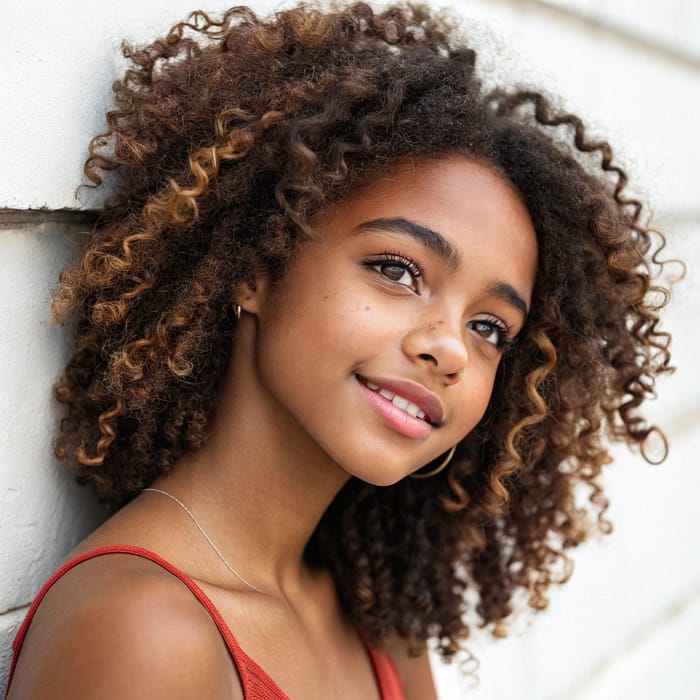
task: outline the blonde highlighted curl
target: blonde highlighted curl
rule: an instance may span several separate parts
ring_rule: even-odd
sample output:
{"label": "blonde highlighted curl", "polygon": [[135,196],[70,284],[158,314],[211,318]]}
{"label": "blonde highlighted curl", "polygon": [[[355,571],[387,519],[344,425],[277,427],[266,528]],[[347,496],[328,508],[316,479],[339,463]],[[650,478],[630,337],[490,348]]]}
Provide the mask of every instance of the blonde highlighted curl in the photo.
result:
{"label": "blonde highlighted curl", "polygon": [[539,267],[530,316],[515,349],[503,358],[490,405],[480,425],[462,441],[449,468],[437,477],[380,488],[351,480],[327,511],[305,552],[309,562],[332,570],[344,610],[368,639],[377,643],[396,633],[417,651],[432,637],[444,658],[452,657],[475,623],[503,635],[516,593],[524,591],[532,608],[545,608],[547,588],[571,573],[566,550],[581,543],[594,527],[607,532],[606,500],[596,479],[609,456],[605,439],[643,448],[652,432],[638,410],[654,391],[656,376],[670,371],[669,336],[657,324],[669,291],[659,283],[664,238],[643,226],[641,203],[625,195],[626,176],[606,143],[590,139],[579,117],[561,112],[542,93],[513,87],[486,92],[476,72],[476,55],[450,21],[421,6],[398,5],[376,13],[364,2],[327,12],[303,5],[261,20],[248,8],[234,8],[218,19],[197,11],[148,47],[123,47],[131,66],[114,86],[115,106],[107,115],[107,130],[93,139],[84,172],[96,187],[106,178],[114,195],[101,213],[78,264],[63,271],[52,305],[57,320],[78,319],[74,352],[55,392],[67,409],[56,441],[56,454],[72,463],[80,483],[90,483],[104,502],[119,508],[186,452],[203,444],[227,361],[235,318],[230,305],[234,287],[260,270],[278,279],[296,249],[315,234],[310,223],[316,213],[408,160],[433,159],[458,153],[486,162],[514,184],[526,204],[538,236]]}

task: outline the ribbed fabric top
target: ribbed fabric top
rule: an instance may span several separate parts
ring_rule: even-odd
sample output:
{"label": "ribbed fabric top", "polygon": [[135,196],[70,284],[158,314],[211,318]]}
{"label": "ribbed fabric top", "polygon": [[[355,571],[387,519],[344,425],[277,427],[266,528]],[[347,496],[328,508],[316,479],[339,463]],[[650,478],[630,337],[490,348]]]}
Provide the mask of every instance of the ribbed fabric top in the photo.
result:
{"label": "ribbed fabric top", "polygon": [[[60,567],[45,584],[33,602],[15,638],[13,645],[14,654],[11,665],[6,694],[7,697],[19,654],[28,629],[43,598],[53,585],[71,569],[85,561],[109,554],[128,554],[147,559],[166,570],[184,583],[208,612],[218,629],[227,646],[238,672],[243,689],[245,700],[290,700],[262,668],[241,649],[228,626],[209,598],[192,579],[155,553],[143,548],[131,546],[108,546],[89,551],[72,559]],[[405,700],[398,675],[392,661],[385,653],[368,648],[368,654],[372,664],[382,700]]]}

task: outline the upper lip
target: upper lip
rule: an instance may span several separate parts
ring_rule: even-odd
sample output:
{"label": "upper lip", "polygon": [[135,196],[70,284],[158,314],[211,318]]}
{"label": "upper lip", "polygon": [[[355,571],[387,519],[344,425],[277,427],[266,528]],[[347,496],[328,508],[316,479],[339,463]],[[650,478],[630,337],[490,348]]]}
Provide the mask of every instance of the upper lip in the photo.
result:
{"label": "upper lip", "polygon": [[442,423],[444,415],[444,411],[442,403],[438,396],[427,389],[421,384],[411,380],[386,378],[363,375],[358,375],[364,382],[368,381],[395,394],[404,398],[416,405],[425,413],[429,423],[436,426]]}

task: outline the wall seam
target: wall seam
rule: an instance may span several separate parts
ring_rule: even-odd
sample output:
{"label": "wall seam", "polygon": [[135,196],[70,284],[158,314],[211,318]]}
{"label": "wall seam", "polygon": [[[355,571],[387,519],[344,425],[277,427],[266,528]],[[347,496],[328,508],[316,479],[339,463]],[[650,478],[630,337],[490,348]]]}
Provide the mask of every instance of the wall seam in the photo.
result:
{"label": "wall seam", "polygon": [[27,611],[31,604],[32,603],[24,603],[26,604],[19,605],[0,612],[0,617],[7,616],[11,615],[17,612]]}
{"label": "wall seam", "polygon": [[609,651],[605,659],[596,664],[586,675],[585,679],[581,679],[572,686],[567,689],[563,696],[557,694],[557,698],[564,697],[574,700],[587,697],[587,693],[619,663],[618,659],[632,655],[648,644],[651,639],[659,634],[661,630],[667,629],[674,625],[690,607],[700,600],[700,581],[696,581],[686,592],[685,595],[680,595],[668,605],[660,609],[623,637],[619,645]]}
{"label": "wall seam", "polygon": [[556,5],[546,0],[496,0],[495,4],[505,5],[516,10],[531,8],[541,13],[585,28],[599,33],[606,34],[613,39],[636,49],[655,54],[664,60],[678,64],[696,71],[700,71],[700,58],[677,48],[667,42],[654,40],[650,35],[634,31],[604,18],[594,16],[576,8],[567,8]]}
{"label": "wall seam", "polygon": [[59,223],[64,224],[87,225],[94,223],[98,212],[94,210],[79,210],[61,209],[57,210],[43,209],[5,209],[0,209],[0,229],[13,229],[30,227],[48,223]]}

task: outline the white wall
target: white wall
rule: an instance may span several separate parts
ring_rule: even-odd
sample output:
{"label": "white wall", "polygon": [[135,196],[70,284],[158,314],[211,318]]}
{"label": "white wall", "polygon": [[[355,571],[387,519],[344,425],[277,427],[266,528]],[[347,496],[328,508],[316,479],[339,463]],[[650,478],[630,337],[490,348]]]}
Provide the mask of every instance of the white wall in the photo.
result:
{"label": "white wall", "polygon": [[50,390],[66,358],[68,336],[65,330],[50,324],[48,301],[58,270],[68,259],[74,248],[74,227],[56,221],[43,223],[34,221],[29,224],[0,225],[0,352],[3,362],[0,402],[0,688],[3,688],[12,637],[25,612],[24,608],[63,556],[98,520],[100,513],[89,494],[77,488],[57,467],[51,456],[50,431],[56,417]]}
{"label": "white wall", "polygon": [[[443,700],[464,697],[476,700],[592,700],[700,697],[700,668],[695,659],[700,643],[700,558],[696,539],[700,524],[695,494],[700,491],[700,471],[696,466],[700,445],[700,381],[695,354],[699,250],[691,243],[700,230],[696,166],[700,159],[700,140],[694,132],[700,117],[700,66],[691,29],[700,26],[700,9],[692,0],[663,3],[631,2],[465,0],[458,5],[477,43],[499,54],[498,62],[486,60],[490,75],[513,74],[548,85],[566,97],[569,106],[590,118],[618,149],[634,174],[634,186],[652,201],[657,219],[665,225],[672,249],[689,262],[689,275],[678,288],[668,324],[675,334],[676,376],[664,382],[652,414],[670,433],[672,454],[662,467],[651,467],[621,451],[606,475],[615,530],[612,536],[581,548],[573,581],[554,593],[550,610],[531,621],[519,619],[512,637],[503,643],[476,636],[472,647],[481,660],[481,686],[469,691],[454,667],[434,666]],[[31,4],[5,0],[0,48],[0,94],[5,95],[0,127],[0,343],[4,366],[0,392],[0,688],[4,687],[10,640],[37,588],[68,548],[104,516],[88,494],[78,489],[51,459],[49,426],[56,417],[49,390],[65,358],[68,334],[50,324],[47,301],[61,265],[73,254],[80,225],[70,215],[28,212],[90,207],[91,199],[75,200],[88,137],[101,129],[111,81],[119,64],[117,47],[122,36],[147,41],[194,7],[191,0],[134,0]],[[221,10],[228,3],[212,0],[204,6]]]}
{"label": "white wall", "polygon": [[[688,277],[677,287],[667,326],[674,331],[673,351],[678,372],[659,386],[660,398],[649,413],[667,430],[671,444],[671,456],[662,466],[652,467],[618,449],[604,480],[611,502],[609,513],[616,529],[605,541],[588,543],[575,555],[576,567],[572,581],[554,593],[549,611],[517,622],[513,638],[501,643],[480,637],[473,647],[481,661],[479,688],[469,691],[455,669],[434,665],[446,699],[465,697],[469,700],[649,700],[663,698],[683,700],[700,697],[700,669],[697,660],[700,643],[700,515],[696,495],[700,486],[700,384],[697,354],[698,249],[693,240],[700,232],[700,193],[695,169],[700,155],[700,61],[682,48],[691,44],[687,28],[700,22],[700,6],[690,2],[651,3],[645,2],[563,0],[551,4],[574,7],[583,15],[551,11],[544,2],[464,2],[460,7],[496,34],[483,43],[500,47],[514,56],[507,71],[546,85],[565,97],[567,106],[585,116],[609,139],[633,175],[632,186],[651,201],[656,220],[667,230],[671,250],[689,263]],[[664,12],[685,19],[674,24]],[[585,13],[604,24],[596,28]],[[677,42],[668,50],[675,26]]]}

